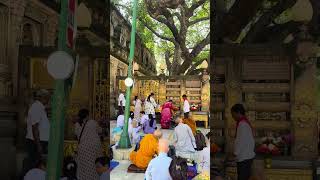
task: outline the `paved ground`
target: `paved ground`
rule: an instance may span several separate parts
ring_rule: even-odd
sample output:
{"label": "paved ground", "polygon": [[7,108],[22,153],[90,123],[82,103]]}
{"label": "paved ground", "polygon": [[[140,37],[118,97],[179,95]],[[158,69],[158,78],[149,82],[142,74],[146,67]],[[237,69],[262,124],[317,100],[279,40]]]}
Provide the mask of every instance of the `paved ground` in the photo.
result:
{"label": "paved ground", "polygon": [[[115,169],[111,171],[110,178],[110,179],[115,180],[128,180],[126,179],[135,180],[143,180],[144,178],[144,174],[140,173],[127,173],[127,169],[130,164],[131,164],[130,161],[125,160],[118,162],[120,163]],[[173,130],[162,130],[164,139],[165,138],[168,138],[171,133],[172,135]],[[210,129],[198,128],[203,132],[201,133],[205,134],[210,131]],[[113,128],[116,126],[116,122],[115,121],[111,121],[110,127]],[[160,125],[157,126],[160,128]]]}

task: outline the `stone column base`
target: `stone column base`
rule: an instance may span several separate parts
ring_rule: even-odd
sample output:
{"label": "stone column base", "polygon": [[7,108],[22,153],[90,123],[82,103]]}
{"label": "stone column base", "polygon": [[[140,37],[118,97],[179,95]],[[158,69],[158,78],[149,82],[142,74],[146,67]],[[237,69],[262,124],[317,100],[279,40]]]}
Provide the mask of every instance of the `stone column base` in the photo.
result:
{"label": "stone column base", "polygon": [[134,149],[134,147],[133,147],[129,149],[119,149],[113,148],[113,159],[118,161],[123,160],[129,160],[130,154]]}

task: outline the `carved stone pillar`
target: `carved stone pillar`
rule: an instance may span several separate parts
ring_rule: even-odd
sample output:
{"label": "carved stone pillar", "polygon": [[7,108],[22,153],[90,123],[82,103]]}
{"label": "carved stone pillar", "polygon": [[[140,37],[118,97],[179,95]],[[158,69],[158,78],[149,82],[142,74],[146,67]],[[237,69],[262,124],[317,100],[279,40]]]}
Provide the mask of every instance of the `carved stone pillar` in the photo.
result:
{"label": "carved stone pillar", "polygon": [[295,158],[300,159],[311,159],[317,157],[318,153],[318,132],[316,124],[317,124],[317,97],[316,67],[315,60],[308,65],[305,66],[305,68],[295,80],[294,91],[294,103],[292,107],[292,119],[293,123],[294,143],[292,154]]}
{"label": "carved stone pillar", "polygon": [[210,98],[209,100],[210,94],[210,85],[209,81],[210,77],[208,74],[204,74],[202,77],[202,81],[201,96],[201,107],[202,111],[206,111],[209,112],[209,108]]}
{"label": "carved stone pillar", "polygon": [[166,83],[164,77],[165,76],[160,76],[162,77],[159,83],[159,101],[160,105],[164,104],[166,100]]}
{"label": "carved stone pillar", "polygon": [[[182,99],[182,96],[185,94],[188,96],[186,93],[186,80],[182,79],[178,81],[180,82],[180,88],[181,92],[180,90],[181,93],[179,99],[180,97],[180,105],[182,111],[183,109],[183,103],[184,103]],[[187,98],[190,100],[190,97]]]}
{"label": "carved stone pillar", "polygon": [[12,96],[12,84],[10,66],[8,54],[8,46],[9,38],[8,40],[9,28],[8,30],[9,24],[9,8],[5,6],[0,6],[0,40],[1,38],[0,45],[0,96],[4,97],[11,96]]}
{"label": "carved stone pillar", "polygon": [[[246,97],[246,103],[247,107],[255,107],[256,103],[256,101],[254,93],[247,93],[245,99]],[[255,112],[256,111],[247,111],[247,116],[250,121],[254,121],[256,117]]]}
{"label": "carved stone pillar", "polygon": [[14,99],[12,97],[17,95],[17,86],[18,78],[17,80],[18,64],[18,53],[17,34],[19,33],[20,21],[23,16],[24,8],[24,0],[16,0],[8,2],[8,6],[0,6],[0,124],[1,122],[0,131],[0,147],[6,147],[4,148],[0,148],[0,157],[4,163],[0,163],[0,175],[1,179],[11,179],[17,175],[16,167],[17,167],[15,160],[17,157],[16,155],[17,153],[15,144],[16,140],[17,121],[18,117],[17,110],[17,106],[14,102]]}
{"label": "carved stone pillar", "polygon": [[56,15],[52,17],[47,20],[46,25],[47,28],[45,29],[47,30],[44,37],[47,39],[44,41],[44,45],[47,46],[55,46],[55,41],[58,34],[57,35],[58,21],[59,17]]}
{"label": "carved stone pillar", "polygon": [[226,102],[225,114],[226,118],[225,122],[226,129],[225,133],[226,143],[226,152],[228,153],[233,151],[234,138],[235,132],[235,122],[232,117],[231,112],[230,110],[233,105],[237,103],[241,103],[241,95],[242,97],[241,91],[241,87],[240,70],[241,66],[239,64],[239,59],[232,59],[227,62],[226,83],[225,82],[226,88]]}
{"label": "carved stone pillar", "polygon": [[12,95],[17,97],[18,93],[18,89],[17,91],[18,83],[18,65],[19,45],[20,45],[22,32],[21,31],[21,25],[24,15],[26,7],[26,3],[25,0],[16,0],[14,1],[10,1],[11,10],[10,19],[9,33],[8,35],[9,39],[8,44],[8,60],[10,63],[10,72],[12,76]]}

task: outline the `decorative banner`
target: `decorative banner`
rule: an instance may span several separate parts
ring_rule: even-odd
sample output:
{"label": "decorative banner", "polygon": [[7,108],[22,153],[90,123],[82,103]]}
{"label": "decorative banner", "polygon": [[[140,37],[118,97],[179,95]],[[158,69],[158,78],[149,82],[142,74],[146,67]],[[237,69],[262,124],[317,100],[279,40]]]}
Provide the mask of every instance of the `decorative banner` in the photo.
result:
{"label": "decorative banner", "polygon": [[73,48],[74,46],[74,39],[76,32],[75,34],[76,29],[75,24],[75,16],[76,0],[68,0],[68,11],[67,28],[67,45],[69,48]]}

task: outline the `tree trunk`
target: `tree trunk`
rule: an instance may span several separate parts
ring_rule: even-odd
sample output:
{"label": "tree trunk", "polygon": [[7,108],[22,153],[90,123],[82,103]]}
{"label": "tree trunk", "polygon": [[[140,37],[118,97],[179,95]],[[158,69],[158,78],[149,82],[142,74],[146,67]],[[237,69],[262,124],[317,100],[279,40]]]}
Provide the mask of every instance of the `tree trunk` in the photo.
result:
{"label": "tree trunk", "polygon": [[181,53],[180,46],[177,44],[175,44],[175,47],[173,60],[170,71],[171,73],[171,75],[179,75],[178,69],[179,71],[179,67],[181,64]]}

